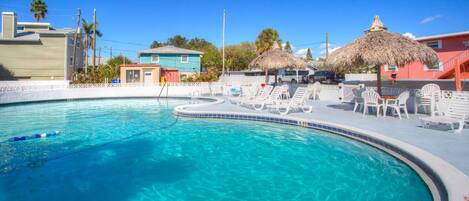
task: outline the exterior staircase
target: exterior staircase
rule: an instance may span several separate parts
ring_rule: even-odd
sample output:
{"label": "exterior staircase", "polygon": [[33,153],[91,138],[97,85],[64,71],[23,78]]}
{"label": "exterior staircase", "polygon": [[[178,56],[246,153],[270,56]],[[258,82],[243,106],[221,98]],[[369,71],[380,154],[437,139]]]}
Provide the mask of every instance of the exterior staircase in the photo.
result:
{"label": "exterior staircase", "polygon": [[460,69],[461,80],[462,79],[469,79],[469,50],[465,50],[444,63],[443,66],[445,70],[445,71],[441,73],[438,77],[438,79],[450,79],[455,77],[455,72],[456,66],[457,64]]}

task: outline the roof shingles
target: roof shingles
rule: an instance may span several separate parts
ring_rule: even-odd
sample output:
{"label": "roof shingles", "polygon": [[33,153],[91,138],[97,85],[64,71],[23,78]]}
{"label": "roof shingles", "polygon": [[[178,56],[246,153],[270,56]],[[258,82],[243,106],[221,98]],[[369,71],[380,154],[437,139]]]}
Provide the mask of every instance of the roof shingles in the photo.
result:
{"label": "roof shingles", "polygon": [[196,54],[200,55],[204,53],[203,52],[192,50],[180,48],[173,46],[165,46],[163,47],[155,48],[151,49],[143,50],[138,53],[138,57],[139,56],[142,54]]}

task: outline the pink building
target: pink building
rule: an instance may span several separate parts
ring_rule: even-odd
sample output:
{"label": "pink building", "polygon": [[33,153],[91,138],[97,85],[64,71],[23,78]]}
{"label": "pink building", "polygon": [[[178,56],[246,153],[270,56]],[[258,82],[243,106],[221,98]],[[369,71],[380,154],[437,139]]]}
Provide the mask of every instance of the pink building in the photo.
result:
{"label": "pink building", "polygon": [[389,79],[393,79],[392,74],[396,74],[396,79],[454,79],[457,73],[455,66],[459,66],[459,74],[461,79],[469,79],[469,31],[461,32],[437,35],[416,38],[417,42],[424,43],[436,51],[439,57],[440,61],[439,65],[428,67],[419,62],[415,62],[402,67],[388,66],[389,65],[382,66],[382,74]]}

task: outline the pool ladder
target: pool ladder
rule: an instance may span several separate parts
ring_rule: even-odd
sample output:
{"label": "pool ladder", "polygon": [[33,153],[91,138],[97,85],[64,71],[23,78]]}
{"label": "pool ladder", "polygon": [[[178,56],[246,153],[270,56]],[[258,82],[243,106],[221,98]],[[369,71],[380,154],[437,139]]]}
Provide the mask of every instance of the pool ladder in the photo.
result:
{"label": "pool ladder", "polygon": [[167,85],[167,82],[165,82],[159,93],[158,98],[157,96],[158,100],[160,98],[162,93],[166,86],[166,99],[168,96],[169,85]]}

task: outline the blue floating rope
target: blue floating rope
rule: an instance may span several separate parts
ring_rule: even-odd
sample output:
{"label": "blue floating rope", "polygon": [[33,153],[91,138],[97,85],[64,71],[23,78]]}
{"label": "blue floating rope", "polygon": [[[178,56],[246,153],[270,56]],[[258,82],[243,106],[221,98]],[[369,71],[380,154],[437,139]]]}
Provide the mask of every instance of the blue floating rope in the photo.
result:
{"label": "blue floating rope", "polygon": [[15,142],[29,140],[41,138],[43,138],[55,136],[62,134],[64,132],[58,131],[50,131],[52,132],[41,133],[37,133],[32,135],[24,136],[18,136],[9,138],[8,141],[13,142]]}

